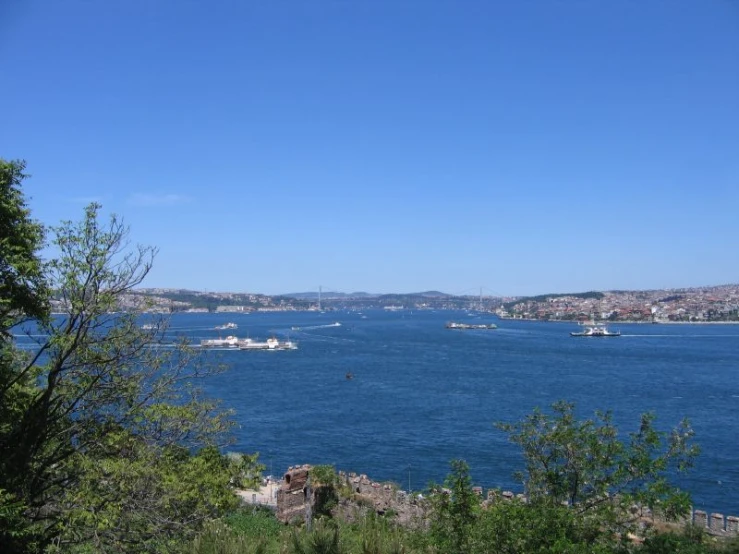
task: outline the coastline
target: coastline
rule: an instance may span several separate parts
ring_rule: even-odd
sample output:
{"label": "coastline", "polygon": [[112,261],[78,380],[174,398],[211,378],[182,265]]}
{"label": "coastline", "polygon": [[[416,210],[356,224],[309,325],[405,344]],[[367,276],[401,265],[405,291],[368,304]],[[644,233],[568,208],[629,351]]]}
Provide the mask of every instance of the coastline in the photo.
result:
{"label": "coastline", "polygon": [[[653,322],[649,321],[627,320],[607,321],[609,320],[599,320],[595,322],[610,325],[627,324],[650,325],[739,325],[739,321],[661,321]],[[543,319],[536,318],[510,317],[504,317],[496,316],[502,321],[524,321],[573,324],[580,324],[579,320]]]}

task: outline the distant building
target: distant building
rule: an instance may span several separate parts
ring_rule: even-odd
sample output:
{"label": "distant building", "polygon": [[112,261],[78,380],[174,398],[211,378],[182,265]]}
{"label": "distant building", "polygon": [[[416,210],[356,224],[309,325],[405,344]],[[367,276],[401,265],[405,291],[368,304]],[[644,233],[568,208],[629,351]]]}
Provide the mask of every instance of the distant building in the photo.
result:
{"label": "distant building", "polygon": [[216,307],[216,312],[221,313],[244,313],[251,312],[253,308],[246,306],[237,306],[225,305],[221,305]]}

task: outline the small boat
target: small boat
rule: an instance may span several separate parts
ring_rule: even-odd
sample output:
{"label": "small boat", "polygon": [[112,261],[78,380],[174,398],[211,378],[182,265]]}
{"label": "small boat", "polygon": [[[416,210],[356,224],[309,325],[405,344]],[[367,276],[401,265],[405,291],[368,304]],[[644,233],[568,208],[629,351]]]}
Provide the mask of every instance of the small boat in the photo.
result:
{"label": "small boat", "polygon": [[238,324],[231,322],[225,324],[217,326],[213,329],[218,330],[233,330],[238,328]]}
{"label": "small boat", "polygon": [[574,337],[616,337],[621,335],[620,331],[609,331],[605,323],[584,322],[580,324],[586,327],[584,331],[578,332],[571,332],[570,335]]}
{"label": "small boat", "polygon": [[150,324],[145,324],[140,327],[140,329],[145,330],[154,330],[158,328],[159,327],[155,324],[154,324],[148,323]]}

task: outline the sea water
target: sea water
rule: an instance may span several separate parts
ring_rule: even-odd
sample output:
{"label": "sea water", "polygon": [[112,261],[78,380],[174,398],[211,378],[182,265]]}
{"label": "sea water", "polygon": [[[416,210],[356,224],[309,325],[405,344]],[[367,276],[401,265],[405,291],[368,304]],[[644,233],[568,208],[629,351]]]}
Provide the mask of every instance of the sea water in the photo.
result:
{"label": "sea water", "polygon": [[[739,516],[739,325],[612,324],[609,329],[623,333],[615,338],[570,337],[569,332],[579,330],[575,324],[498,319],[490,314],[445,311],[371,310],[362,313],[341,311],[234,314],[175,314],[169,317],[164,343],[183,337],[194,343],[226,335],[263,340],[273,336],[298,342],[298,351],[242,351],[235,349],[202,350],[207,360],[230,368],[201,382],[205,392],[235,412],[234,451],[257,452],[268,473],[279,477],[291,464],[330,464],[341,470],[363,473],[378,481],[393,481],[405,489],[423,491],[430,482],[443,482],[452,459],[465,459],[470,466],[473,480],[478,486],[523,492],[513,473],[524,468],[520,451],[494,423],[520,421],[538,407],[545,410],[558,400],[574,401],[579,418],[593,417],[595,410],[609,411],[623,434],[638,431],[640,413],[653,412],[659,430],[668,431],[686,417],[692,424],[701,453],[694,468],[677,483],[692,494],[696,509]],[[476,324],[497,323],[496,330],[446,330],[448,321]],[[19,335],[19,345],[32,349],[40,337]],[[238,324],[238,329],[215,330],[229,321]],[[144,315],[141,324],[156,322],[156,316]]]}
{"label": "sea water", "polygon": [[[623,336],[611,338],[573,338],[568,333],[578,330],[576,324],[499,320],[492,315],[461,312],[401,310],[393,312],[377,310],[361,312],[294,312],[238,314],[177,314],[172,316],[170,334],[189,336],[195,342],[227,333],[261,340],[271,336],[298,341],[299,350],[277,352],[224,350],[206,353],[210,359],[227,364],[231,370],[206,381],[205,390],[236,412],[235,451],[259,452],[268,472],[279,477],[291,464],[332,464],[338,469],[366,474],[376,480],[392,480],[405,489],[422,490],[432,481],[440,483],[448,472],[450,459],[461,458],[468,462],[475,485],[523,492],[513,473],[524,468],[520,451],[494,423],[520,421],[536,407],[545,409],[558,400],[574,401],[578,417],[592,417],[596,410],[610,410],[622,433],[638,431],[640,413],[654,412],[658,429],[668,431],[686,416],[694,427],[701,452],[695,467],[679,484],[691,492],[696,508],[739,515],[739,325],[683,325],[613,324],[610,330],[620,330]],[[499,324],[496,330],[446,330],[446,321]],[[219,332],[212,329],[229,321],[239,324],[237,330]]]}

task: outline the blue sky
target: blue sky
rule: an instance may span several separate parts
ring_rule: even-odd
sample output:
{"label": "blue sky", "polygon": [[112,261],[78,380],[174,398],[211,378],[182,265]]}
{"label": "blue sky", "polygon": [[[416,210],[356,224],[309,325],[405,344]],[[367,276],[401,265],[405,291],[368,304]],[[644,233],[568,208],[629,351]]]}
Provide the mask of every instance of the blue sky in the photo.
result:
{"label": "blue sky", "polygon": [[0,56],[6,77],[1,92],[0,157],[26,159],[31,176],[25,188],[35,217],[48,224],[81,217],[84,204],[94,199],[130,224],[132,240],[160,248],[146,286],[276,293],[314,290],[408,292],[434,289],[452,293],[515,295],[591,290],[667,288],[739,282],[739,4],[730,0],[510,1],[434,0],[197,1],[193,0],[9,0],[0,6]]}

